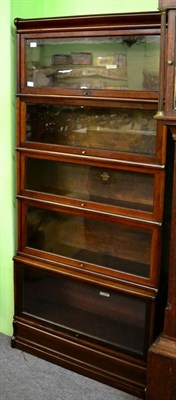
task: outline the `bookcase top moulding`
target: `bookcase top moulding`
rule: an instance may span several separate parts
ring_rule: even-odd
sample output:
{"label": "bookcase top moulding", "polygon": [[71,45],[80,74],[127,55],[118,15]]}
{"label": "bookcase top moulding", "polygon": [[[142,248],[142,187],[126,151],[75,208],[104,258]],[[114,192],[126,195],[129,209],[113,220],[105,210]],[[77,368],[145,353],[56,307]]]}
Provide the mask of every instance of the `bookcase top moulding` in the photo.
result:
{"label": "bookcase top moulding", "polygon": [[161,17],[159,12],[149,12],[147,13],[135,13],[119,14],[97,15],[75,16],[67,17],[32,19],[27,19],[15,18],[14,23],[16,27],[18,33],[22,32],[37,31],[39,25],[40,27],[40,31],[46,32],[59,31],[75,30],[89,29],[87,30],[99,29],[99,30],[108,28],[108,30],[116,28],[117,26],[123,30],[125,30],[128,28],[151,28],[149,27],[160,29]]}

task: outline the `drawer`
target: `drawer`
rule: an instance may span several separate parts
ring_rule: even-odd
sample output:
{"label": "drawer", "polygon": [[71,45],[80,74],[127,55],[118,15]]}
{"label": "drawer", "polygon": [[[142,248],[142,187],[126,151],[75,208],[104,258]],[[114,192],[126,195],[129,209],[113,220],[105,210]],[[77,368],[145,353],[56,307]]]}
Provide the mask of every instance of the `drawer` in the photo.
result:
{"label": "drawer", "polygon": [[55,211],[53,205],[47,206],[42,202],[30,201],[22,201],[21,208],[23,232],[21,236],[21,247],[22,251],[37,255],[43,258],[50,259],[80,268],[97,272],[112,277],[120,277],[125,279],[150,285],[156,285],[160,275],[160,245],[161,227],[157,224],[119,217],[104,215],[93,212],[87,212],[74,208],[61,207],[55,206]]}
{"label": "drawer", "polygon": [[154,218],[161,221],[163,213],[163,206],[165,171],[154,169],[124,166],[117,166],[113,168],[108,165],[103,165],[85,164],[72,162],[68,162],[68,160],[60,161],[51,157],[43,159],[39,157],[26,155],[22,152],[21,157],[22,175],[21,192],[34,197],[40,197],[47,198],[51,201],[56,201],[69,204],[73,204],[77,206],[82,206],[89,209],[99,209],[103,211],[141,216],[147,218]]}
{"label": "drawer", "polygon": [[41,326],[53,329],[63,335],[74,337],[78,340],[83,340],[90,341],[111,347],[123,352],[131,354],[141,358],[145,358],[148,347],[155,336],[153,318],[155,307],[155,301],[151,299],[147,299],[137,295],[132,295],[108,288],[103,287],[99,284],[95,284],[72,278],[68,276],[64,276],[45,270],[35,268],[31,266],[27,266],[16,262],[15,271],[18,298],[16,304],[16,315],[39,322]]}

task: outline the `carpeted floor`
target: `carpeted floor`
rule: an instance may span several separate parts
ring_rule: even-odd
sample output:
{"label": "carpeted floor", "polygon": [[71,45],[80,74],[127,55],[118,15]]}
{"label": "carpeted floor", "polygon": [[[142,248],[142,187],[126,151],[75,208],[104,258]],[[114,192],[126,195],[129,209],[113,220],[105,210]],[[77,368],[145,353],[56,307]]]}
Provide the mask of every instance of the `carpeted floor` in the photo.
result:
{"label": "carpeted floor", "polygon": [[67,370],[18,350],[10,348],[10,337],[0,334],[0,400],[83,400],[137,400],[137,398],[100,383]]}

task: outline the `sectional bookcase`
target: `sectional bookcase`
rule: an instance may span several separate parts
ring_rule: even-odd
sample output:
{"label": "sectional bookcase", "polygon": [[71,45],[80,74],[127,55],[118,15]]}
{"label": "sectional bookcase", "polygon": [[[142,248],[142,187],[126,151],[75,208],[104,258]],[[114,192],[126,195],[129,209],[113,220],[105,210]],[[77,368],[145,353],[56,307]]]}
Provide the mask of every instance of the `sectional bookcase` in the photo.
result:
{"label": "sectional bookcase", "polygon": [[171,212],[172,171],[173,149],[165,126],[154,118],[158,108],[160,41],[160,13],[130,14],[85,16],[28,20],[16,19],[18,66],[17,71],[17,192],[18,214],[18,251],[14,258],[15,304],[13,346],[140,397],[145,397],[147,360],[148,350],[163,328],[167,288],[167,265]]}

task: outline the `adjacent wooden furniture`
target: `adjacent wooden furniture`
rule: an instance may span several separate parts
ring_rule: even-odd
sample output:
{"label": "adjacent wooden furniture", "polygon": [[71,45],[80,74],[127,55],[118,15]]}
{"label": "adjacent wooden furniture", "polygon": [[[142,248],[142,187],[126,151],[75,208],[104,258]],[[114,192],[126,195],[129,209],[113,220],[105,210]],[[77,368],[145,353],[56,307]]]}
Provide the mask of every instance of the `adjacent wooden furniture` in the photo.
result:
{"label": "adjacent wooden furniture", "polygon": [[162,331],[167,294],[168,261],[172,197],[173,153],[172,140],[164,125],[154,118],[158,109],[160,42],[161,26],[160,13],[90,16],[28,20],[15,19],[18,49],[17,122],[17,153],[18,251],[14,258],[15,304],[13,346],[31,353],[143,398],[146,392],[147,357],[149,348]]}
{"label": "adjacent wooden furniture", "polygon": [[176,29],[176,2],[173,0],[159,0],[159,8],[161,12],[162,28],[161,40],[160,75],[160,85],[159,108],[156,118],[168,128],[168,134],[171,138],[174,155],[173,193],[172,194],[172,219],[171,228],[170,255],[168,258],[169,273],[168,288],[168,298],[165,313],[164,329],[162,334],[158,337],[156,341],[150,348],[148,356],[147,391],[147,400],[175,400],[176,396],[176,91],[176,47],[175,43]]}

